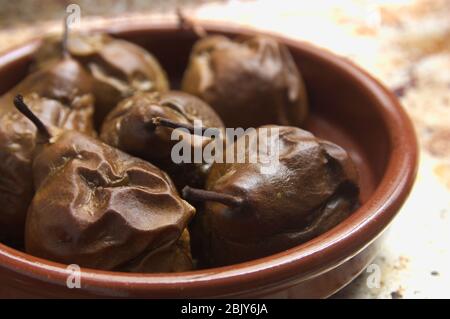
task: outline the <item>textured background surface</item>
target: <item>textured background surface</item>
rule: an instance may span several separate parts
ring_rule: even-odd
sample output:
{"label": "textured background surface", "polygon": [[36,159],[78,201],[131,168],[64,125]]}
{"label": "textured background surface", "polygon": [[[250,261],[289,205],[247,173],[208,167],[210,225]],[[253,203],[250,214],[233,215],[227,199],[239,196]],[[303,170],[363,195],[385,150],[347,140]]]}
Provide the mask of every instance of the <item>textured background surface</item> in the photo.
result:
{"label": "textured background surface", "polygon": [[337,294],[335,298],[450,298],[450,0],[350,0],[328,1],[323,0],[307,1],[286,0],[234,1],[114,1],[102,0],[86,1],[34,0],[0,1],[0,52],[35,36],[60,30],[60,19],[68,3],[79,3],[82,10],[82,27],[100,26],[113,20],[117,23],[128,23],[162,19],[174,19],[173,10],[177,5],[184,7],[189,14],[201,20],[218,20],[278,32],[293,38],[305,40],[349,58],[368,70],[397,93],[404,107],[413,120],[420,141],[421,151],[420,165],[417,182],[409,199],[393,224],[384,248],[374,263],[381,269],[381,281],[378,287],[369,288],[366,282],[370,273],[366,272]]}

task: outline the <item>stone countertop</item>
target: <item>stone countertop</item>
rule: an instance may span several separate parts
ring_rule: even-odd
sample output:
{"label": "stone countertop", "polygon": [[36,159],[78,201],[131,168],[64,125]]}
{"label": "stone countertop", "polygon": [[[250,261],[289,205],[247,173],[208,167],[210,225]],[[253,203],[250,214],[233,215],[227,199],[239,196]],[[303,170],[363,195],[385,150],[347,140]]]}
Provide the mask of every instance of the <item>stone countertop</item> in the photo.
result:
{"label": "stone countertop", "polygon": [[[190,1],[186,12],[200,20],[224,21],[279,33],[297,39],[306,40],[350,59],[370,72],[387,86],[393,89],[413,121],[419,138],[421,154],[417,181],[408,200],[392,225],[384,248],[374,262],[381,270],[381,281],[379,286],[370,288],[367,282],[370,272],[364,272],[352,283],[336,294],[334,298],[450,298],[450,24],[450,0],[345,0],[333,2],[325,0],[306,1],[284,0],[261,0],[257,1],[221,1],[209,3],[205,1]],[[40,34],[59,31],[61,23],[50,19],[56,19],[63,8],[60,1],[45,0],[45,9],[36,6],[37,2],[0,0],[0,52]],[[172,1],[168,4],[160,1],[127,1],[119,5],[117,1],[69,1],[81,4],[83,27],[98,27],[113,20],[122,23],[176,18],[170,11],[181,1]],[[31,26],[29,21],[39,21]],[[107,9],[99,10],[100,5]]]}

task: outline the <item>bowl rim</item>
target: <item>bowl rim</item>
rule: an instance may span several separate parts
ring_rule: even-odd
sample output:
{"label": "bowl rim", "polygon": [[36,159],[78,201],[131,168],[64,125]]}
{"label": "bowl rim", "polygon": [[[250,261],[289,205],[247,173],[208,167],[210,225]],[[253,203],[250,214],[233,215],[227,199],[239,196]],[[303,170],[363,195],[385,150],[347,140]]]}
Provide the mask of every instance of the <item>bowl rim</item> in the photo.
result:
{"label": "bowl rim", "polygon": [[[318,275],[330,268],[336,267],[361,251],[379,236],[395,216],[407,197],[413,185],[418,165],[418,149],[416,137],[412,123],[395,96],[372,76],[349,60],[310,43],[292,39],[270,32],[226,23],[206,22],[201,24],[208,31],[235,34],[249,34],[262,33],[273,37],[290,47],[294,48],[336,67],[356,86],[367,94],[375,101],[388,132],[388,136],[391,147],[389,159],[383,177],[372,195],[357,211],[344,221],[329,231],[305,243],[290,249],[267,257],[229,266],[171,274],[156,274],[124,273],[81,268],[81,278],[82,288],[102,294],[105,290],[118,296],[127,296],[134,293],[143,293],[153,296],[181,297],[186,295],[194,297],[209,296],[230,296],[236,293],[242,294],[267,289],[276,284],[278,290],[280,286],[291,286],[296,283]],[[70,273],[66,265],[39,258],[0,244],[0,267],[34,279],[56,285],[65,286],[67,278]],[[118,24],[112,27],[103,27],[97,30],[119,35],[137,33],[179,32],[176,23],[168,22],[153,22],[142,24]],[[0,68],[17,59],[29,57],[37,46],[37,40],[0,54]]]}

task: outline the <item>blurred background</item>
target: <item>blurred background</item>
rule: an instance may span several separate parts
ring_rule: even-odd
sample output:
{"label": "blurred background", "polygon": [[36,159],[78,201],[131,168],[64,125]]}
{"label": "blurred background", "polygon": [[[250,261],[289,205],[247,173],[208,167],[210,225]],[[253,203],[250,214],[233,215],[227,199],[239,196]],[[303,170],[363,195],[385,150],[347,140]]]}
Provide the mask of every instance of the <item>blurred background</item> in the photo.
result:
{"label": "blurred background", "polygon": [[149,23],[162,20],[175,20],[175,8],[180,7],[189,15],[201,21],[214,20],[265,30],[310,42],[350,59],[364,68],[393,90],[414,122],[421,148],[420,165],[417,181],[410,197],[392,226],[384,248],[374,263],[381,268],[381,283],[376,287],[367,286],[368,272],[364,272],[352,283],[337,294],[334,298],[450,298],[450,0],[300,0],[251,0],[243,1],[219,0],[215,1],[197,0],[178,1],[172,0],[126,0],[122,1],[102,0],[67,1],[63,0],[0,0],[0,53],[37,36],[60,31],[66,7],[73,2],[81,7],[81,28],[96,28],[111,23]]}

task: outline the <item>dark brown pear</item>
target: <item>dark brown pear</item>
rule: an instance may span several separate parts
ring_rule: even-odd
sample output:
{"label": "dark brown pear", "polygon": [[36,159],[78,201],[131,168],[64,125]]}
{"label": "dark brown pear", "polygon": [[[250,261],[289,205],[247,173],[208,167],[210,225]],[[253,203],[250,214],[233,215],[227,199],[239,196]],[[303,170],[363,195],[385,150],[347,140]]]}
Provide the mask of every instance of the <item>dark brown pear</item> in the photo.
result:
{"label": "dark brown pear", "polygon": [[[128,41],[117,39],[105,34],[99,33],[81,34],[70,34],[67,45],[68,53],[75,59],[82,63],[89,71],[94,80],[95,87],[94,92],[96,100],[96,125],[100,126],[104,118],[119,101],[131,95],[135,92],[148,92],[159,91],[163,92],[169,90],[169,85],[166,74],[154,56],[141,47]],[[43,65],[54,59],[54,49],[60,45],[60,39],[53,37],[46,40],[36,54],[36,65]]]}
{"label": "dark brown pear", "polygon": [[26,95],[27,102],[34,113],[38,115],[45,124],[62,128],[76,130],[92,135],[96,134],[93,127],[94,100],[92,95],[93,83],[90,76],[79,63],[72,59],[64,49],[65,44],[61,47],[55,47],[53,52],[54,58],[45,65],[42,65],[29,75],[12,89],[0,98],[0,240],[19,246],[23,243],[24,225],[26,212],[33,194],[31,167],[32,155],[35,146],[36,130],[31,122],[19,114],[13,106],[13,98],[20,92]]}
{"label": "dark brown pear", "polygon": [[0,99],[0,240],[20,244],[23,240],[23,231],[26,211],[33,193],[31,174],[31,156],[35,143],[36,131],[32,123],[18,113],[12,105],[14,95],[23,91],[32,110],[42,119],[45,124],[63,128],[77,130],[89,134],[95,134],[93,126],[94,100],[91,94],[92,88],[91,78],[76,61],[69,58],[62,58],[29,75]]}
{"label": "dark brown pear", "polygon": [[308,112],[307,96],[302,77],[288,49],[274,39],[266,36],[241,37],[236,39],[231,39],[224,36],[214,35],[202,37],[193,47],[188,65],[182,81],[182,90],[199,97],[212,106],[222,119],[227,127],[256,127],[269,124],[302,126]]}
{"label": "dark brown pear", "polygon": [[[176,189],[168,176],[162,171],[149,163],[126,154],[88,135],[75,131],[59,129],[47,126],[34,115],[20,97],[15,98],[15,105],[38,129],[38,144],[33,163],[33,174],[36,192],[28,211],[25,232],[25,247],[27,252],[36,256],[59,262],[100,269],[116,269],[144,254],[151,254],[175,245],[195,212],[194,208],[178,196]],[[157,258],[154,263],[165,263]],[[160,258],[168,257],[163,254]]]}
{"label": "dark brown pear", "polygon": [[[203,162],[195,163],[192,155],[190,163],[175,163],[172,158],[172,150],[178,139],[171,140],[173,128],[188,128],[193,126],[196,120],[203,127],[222,130],[224,125],[217,114],[205,103],[196,97],[183,92],[171,91],[164,93],[137,93],[121,102],[117,106],[106,118],[101,129],[101,139],[108,144],[140,158],[147,160],[156,165],[168,173],[180,189],[188,184],[200,187],[204,182],[206,172],[210,165]],[[181,134],[184,140],[188,143],[193,156],[196,148],[202,149],[213,140],[201,136]],[[157,118],[166,119],[164,123],[159,122],[155,124]],[[171,128],[166,127],[170,125],[167,121],[173,124]]]}
{"label": "dark brown pear", "polygon": [[[295,127],[277,126],[265,126],[239,138],[232,147],[237,151],[239,142],[246,138],[257,138],[260,142],[258,149],[260,153],[257,162],[248,160],[244,163],[214,163],[211,168],[205,190],[186,187],[183,191],[184,198],[194,202],[204,202],[203,211],[199,212],[191,235],[195,244],[195,250],[203,265],[210,266],[228,265],[270,255],[303,243],[329,230],[352,213],[358,205],[358,174],[353,162],[345,150],[333,143],[316,138],[310,133]],[[268,138],[260,139],[262,129],[278,130],[277,134],[267,134]],[[249,156],[254,150],[247,142],[243,148],[245,156]],[[278,152],[268,151],[278,149]]]}
{"label": "dark brown pear", "polygon": [[[51,49],[51,58],[47,59],[45,64],[41,59],[41,52],[40,48],[35,54],[34,61],[34,66],[31,68],[32,72],[10,92],[4,106],[5,108],[14,109],[12,101],[17,94],[23,94],[36,93],[42,97],[58,100],[65,105],[70,106],[78,101],[80,97],[91,94],[94,88],[94,83],[90,74],[84,68],[81,64],[71,57],[68,51],[68,40],[69,30],[66,21],[64,21],[64,30],[62,40],[57,43],[49,41],[55,45],[43,45],[40,47]],[[44,56],[48,56],[47,52]]]}
{"label": "dark brown pear", "polygon": [[153,252],[147,253],[140,256],[120,269],[121,271],[143,273],[181,272],[194,269],[194,266],[191,254],[190,243],[190,237],[189,232],[186,228],[179,239],[173,244],[167,247],[162,248]]}

